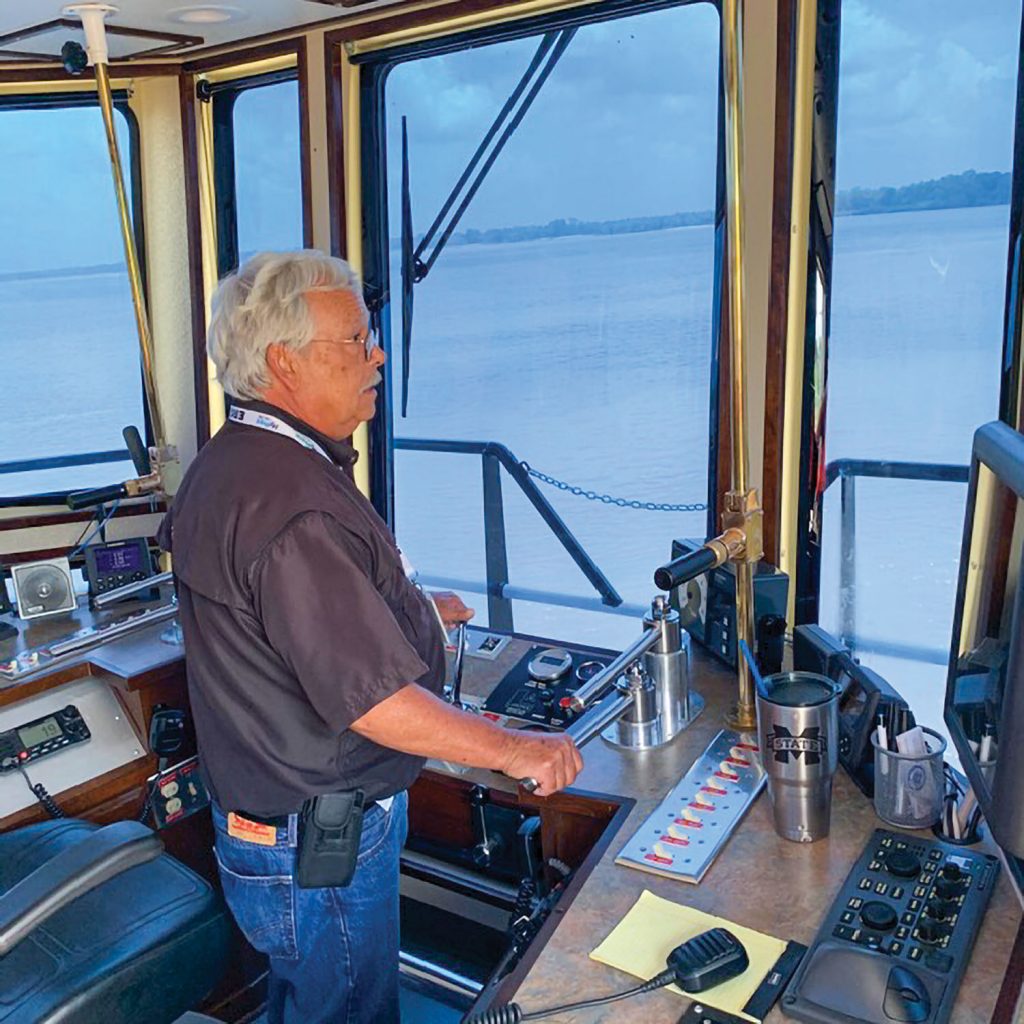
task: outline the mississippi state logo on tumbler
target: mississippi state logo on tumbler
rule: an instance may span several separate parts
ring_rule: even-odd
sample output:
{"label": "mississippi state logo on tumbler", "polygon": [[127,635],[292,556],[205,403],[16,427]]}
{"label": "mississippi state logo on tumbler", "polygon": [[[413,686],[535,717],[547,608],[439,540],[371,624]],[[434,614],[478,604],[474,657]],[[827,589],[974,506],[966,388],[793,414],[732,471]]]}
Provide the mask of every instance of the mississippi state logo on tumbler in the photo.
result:
{"label": "mississippi state logo on tumbler", "polygon": [[790,672],[773,675],[764,680],[764,691],[757,694],[758,729],[776,831],[786,839],[799,842],[811,842],[829,835],[832,781],[837,767],[838,699],[841,688],[827,677],[808,672]]}
{"label": "mississippi state logo on tumbler", "polygon": [[793,736],[785,726],[776,725],[774,730],[767,738],[765,750],[773,753],[775,760],[788,763],[791,758],[803,758],[808,765],[819,764],[823,756],[827,756],[828,746],[826,737],[822,736],[819,726],[810,727],[798,736]]}

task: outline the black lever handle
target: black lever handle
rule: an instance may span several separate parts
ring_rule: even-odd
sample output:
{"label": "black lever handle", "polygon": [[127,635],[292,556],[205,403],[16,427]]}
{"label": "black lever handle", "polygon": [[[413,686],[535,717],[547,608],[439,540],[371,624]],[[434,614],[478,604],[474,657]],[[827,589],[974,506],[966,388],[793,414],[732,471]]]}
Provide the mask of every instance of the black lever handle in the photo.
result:
{"label": "black lever handle", "polygon": [[719,564],[716,552],[706,545],[697,550],[681,556],[655,570],[654,579],[655,585],[662,590],[669,591]]}
{"label": "black lever handle", "polygon": [[106,503],[126,497],[128,493],[125,483],[119,483],[99,488],[76,492],[69,494],[66,501],[68,507],[73,510],[77,510],[91,506]]}
{"label": "black lever handle", "polygon": [[151,465],[148,450],[143,442],[138,430],[133,424],[123,428],[122,435],[133,462],[137,475],[141,477],[148,475],[151,471]]}

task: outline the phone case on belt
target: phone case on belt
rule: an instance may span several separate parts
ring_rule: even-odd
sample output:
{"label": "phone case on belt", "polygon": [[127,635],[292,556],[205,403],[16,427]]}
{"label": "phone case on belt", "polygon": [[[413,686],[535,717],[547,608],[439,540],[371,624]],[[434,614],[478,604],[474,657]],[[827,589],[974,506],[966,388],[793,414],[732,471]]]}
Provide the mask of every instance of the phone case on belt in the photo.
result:
{"label": "phone case on belt", "polygon": [[301,810],[299,826],[299,845],[296,872],[297,884],[302,888],[344,887],[351,882],[356,866],[362,830],[364,795],[361,790],[351,790],[339,793],[323,794],[305,801]]}

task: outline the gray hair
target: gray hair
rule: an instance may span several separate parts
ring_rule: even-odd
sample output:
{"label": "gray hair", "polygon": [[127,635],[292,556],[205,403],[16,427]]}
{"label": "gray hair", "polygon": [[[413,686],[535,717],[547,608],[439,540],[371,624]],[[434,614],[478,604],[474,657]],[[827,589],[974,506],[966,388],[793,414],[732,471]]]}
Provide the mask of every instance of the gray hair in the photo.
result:
{"label": "gray hair", "polygon": [[215,366],[220,384],[232,397],[256,399],[271,382],[266,369],[266,351],[275,342],[300,351],[312,338],[315,327],[303,294],[313,291],[351,291],[362,303],[362,293],[358,276],[345,260],[327,256],[315,249],[285,253],[260,253],[252,257],[234,273],[222,280],[212,298],[212,312],[207,341],[208,353]]}

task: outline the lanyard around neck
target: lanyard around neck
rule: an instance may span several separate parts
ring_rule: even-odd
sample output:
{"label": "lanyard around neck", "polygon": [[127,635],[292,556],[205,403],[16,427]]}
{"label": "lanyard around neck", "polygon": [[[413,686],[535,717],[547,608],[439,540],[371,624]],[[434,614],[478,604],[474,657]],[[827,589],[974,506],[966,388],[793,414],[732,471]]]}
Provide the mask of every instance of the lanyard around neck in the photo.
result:
{"label": "lanyard around neck", "polygon": [[274,415],[243,408],[238,406],[233,406],[229,413],[229,418],[233,421],[281,435],[294,441],[303,447],[316,452],[334,465],[334,461],[330,456],[319,444],[304,434],[296,430]]}

